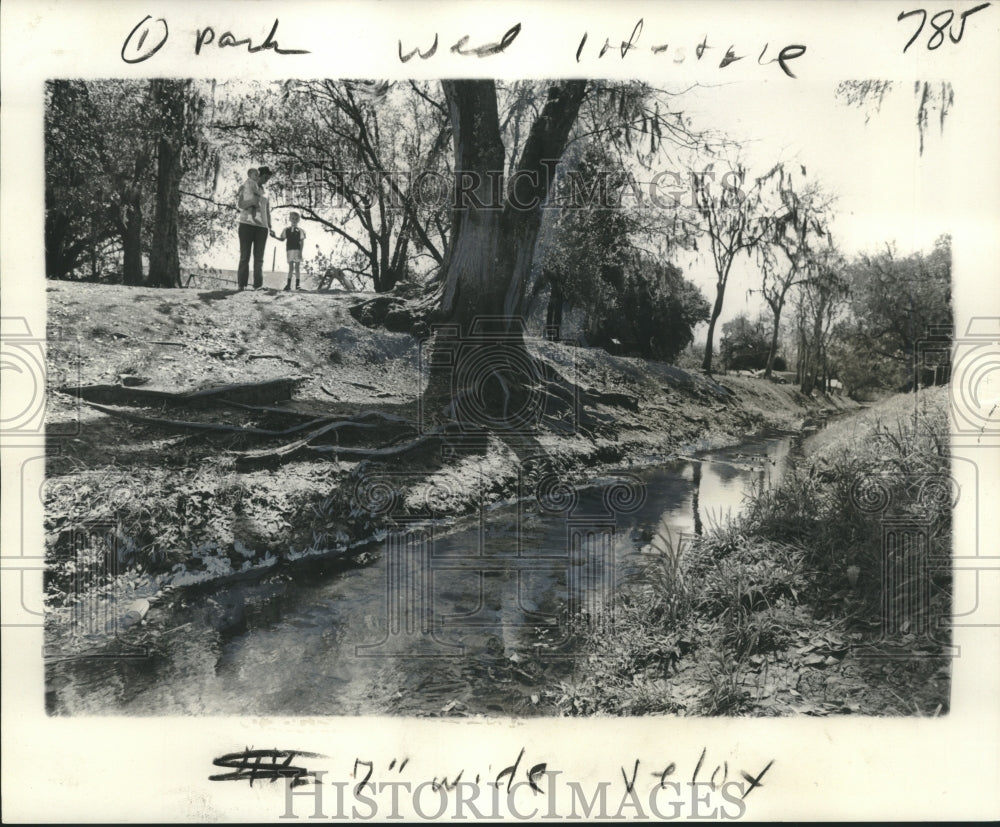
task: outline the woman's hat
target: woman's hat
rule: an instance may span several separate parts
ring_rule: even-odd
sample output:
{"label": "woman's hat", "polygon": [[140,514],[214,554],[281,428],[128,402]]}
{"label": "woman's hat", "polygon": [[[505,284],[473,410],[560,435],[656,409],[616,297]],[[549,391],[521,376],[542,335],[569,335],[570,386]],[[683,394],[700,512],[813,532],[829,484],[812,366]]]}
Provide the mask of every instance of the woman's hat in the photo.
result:
{"label": "woman's hat", "polygon": [[272,172],[270,168],[266,166],[262,166],[258,168],[259,174],[264,175],[271,176]]}

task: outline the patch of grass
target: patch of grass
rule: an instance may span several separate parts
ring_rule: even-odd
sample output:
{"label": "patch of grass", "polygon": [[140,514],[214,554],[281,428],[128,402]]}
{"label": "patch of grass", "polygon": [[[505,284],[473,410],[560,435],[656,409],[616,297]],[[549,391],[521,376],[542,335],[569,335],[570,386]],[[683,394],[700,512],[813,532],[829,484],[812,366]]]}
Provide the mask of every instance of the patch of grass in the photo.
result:
{"label": "patch of grass", "polygon": [[848,569],[856,567],[856,581],[869,603],[879,602],[884,552],[881,526],[885,518],[899,518],[925,529],[931,542],[930,554],[947,554],[950,550],[952,495],[948,452],[945,388],[920,395],[893,399],[885,408],[870,411],[863,429],[833,435],[826,448],[802,469],[769,492],[756,495],[748,512],[746,527],[750,534],[776,541],[795,543],[805,551],[805,562],[817,571],[817,581],[834,590],[846,580]]}
{"label": "patch of grass", "polygon": [[[655,533],[636,583],[630,584],[611,634],[591,635],[587,671],[555,701],[568,714],[688,711],[691,705],[678,702],[678,666],[686,683],[700,686],[698,712],[707,715],[741,715],[766,702],[752,697],[746,684],[749,671],[787,660],[798,644],[834,627],[868,629],[881,625],[885,603],[902,611],[917,586],[913,556],[923,553],[946,555],[950,551],[952,496],[947,445],[946,388],[895,399],[861,416],[861,424],[834,426],[821,451],[809,458],[773,488],[754,490],[741,519],[713,525],[693,546],[680,551],[663,527]],[[888,516],[910,521],[928,538],[928,549],[908,545],[895,548],[896,592],[883,596],[883,520]],[[950,614],[950,573],[932,574],[929,586],[931,617]],[[871,690],[882,697],[891,689],[880,672],[869,676]],[[835,657],[819,665],[829,668]]]}

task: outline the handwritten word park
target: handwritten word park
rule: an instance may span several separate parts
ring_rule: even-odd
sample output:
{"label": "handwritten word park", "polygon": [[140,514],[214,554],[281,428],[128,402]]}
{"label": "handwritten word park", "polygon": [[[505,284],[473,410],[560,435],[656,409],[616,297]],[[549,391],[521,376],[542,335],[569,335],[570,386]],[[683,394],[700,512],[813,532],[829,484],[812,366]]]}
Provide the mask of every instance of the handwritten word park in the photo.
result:
{"label": "handwritten word park", "polygon": [[[271,51],[279,55],[309,54],[309,50],[286,48],[281,48],[276,37],[279,21],[276,17],[269,32],[263,40],[255,44],[251,37],[245,37],[228,30],[218,33],[214,27],[209,25],[195,30],[193,41],[193,50],[195,55],[200,55],[207,46],[220,49],[231,48],[245,48],[248,54]],[[142,62],[152,57],[165,45],[169,37],[169,26],[165,18],[154,19],[147,14],[132,30],[126,38],[121,49],[121,57],[124,62],[133,64]]]}

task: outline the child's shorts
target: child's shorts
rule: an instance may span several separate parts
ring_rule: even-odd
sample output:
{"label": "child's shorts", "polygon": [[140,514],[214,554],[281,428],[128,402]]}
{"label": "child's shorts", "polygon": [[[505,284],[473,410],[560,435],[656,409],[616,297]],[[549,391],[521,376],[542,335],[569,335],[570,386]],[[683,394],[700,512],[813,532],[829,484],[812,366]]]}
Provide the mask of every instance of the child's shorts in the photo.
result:
{"label": "child's shorts", "polygon": [[302,261],[302,250],[287,250],[287,263],[298,263]]}

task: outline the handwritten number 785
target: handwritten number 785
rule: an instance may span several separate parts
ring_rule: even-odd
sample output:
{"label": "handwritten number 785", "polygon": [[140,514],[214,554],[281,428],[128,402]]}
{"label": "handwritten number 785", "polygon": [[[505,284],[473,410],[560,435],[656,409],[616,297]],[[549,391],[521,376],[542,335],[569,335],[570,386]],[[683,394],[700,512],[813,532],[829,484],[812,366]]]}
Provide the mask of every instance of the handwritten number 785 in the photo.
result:
{"label": "handwritten number 785", "polygon": [[[956,14],[951,10],[947,10],[936,13],[930,19],[930,25],[933,31],[927,42],[927,50],[935,50],[943,44],[946,29],[950,40],[956,44],[960,42],[964,33],[966,18],[970,15],[988,7],[991,3],[984,3],[962,13],[959,19],[960,24],[956,36],[952,24]],[[921,21],[919,27],[903,48],[904,53],[919,37],[928,19],[926,9],[917,9],[898,14],[897,21],[901,21],[914,15],[921,15]]]}

